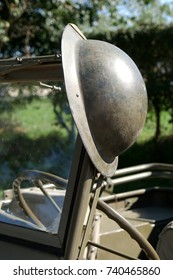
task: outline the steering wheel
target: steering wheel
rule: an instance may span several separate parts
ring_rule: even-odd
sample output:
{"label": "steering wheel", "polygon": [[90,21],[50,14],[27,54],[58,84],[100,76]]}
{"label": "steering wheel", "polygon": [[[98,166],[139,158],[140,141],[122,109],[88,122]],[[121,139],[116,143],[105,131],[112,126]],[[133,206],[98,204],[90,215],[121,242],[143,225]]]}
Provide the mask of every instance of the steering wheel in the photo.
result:
{"label": "steering wheel", "polygon": [[43,183],[52,183],[58,187],[60,189],[65,189],[68,181],[64,179],[53,174],[40,171],[36,170],[25,170],[15,179],[12,186],[13,188],[14,197],[15,197],[19,205],[23,211],[36,225],[45,230],[46,228],[36,216],[30,208],[25,200],[20,188],[22,181],[27,181],[25,180],[33,181],[35,186],[39,188],[42,192],[49,200],[56,210],[61,213],[61,209],[49,194],[46,190]]}
{"label": "steering wheel", "polygon": [[149,259],[158,260],[160,259],[157,253],[148,241],[139,231],[128,222],[125,218],[103,201],[104,200],[99,199],[98,201],[97,208],[106,214],[109,218],[113,220],[130,235],[133,239],[137,241],[137,242],[141,248],[145,253]]}

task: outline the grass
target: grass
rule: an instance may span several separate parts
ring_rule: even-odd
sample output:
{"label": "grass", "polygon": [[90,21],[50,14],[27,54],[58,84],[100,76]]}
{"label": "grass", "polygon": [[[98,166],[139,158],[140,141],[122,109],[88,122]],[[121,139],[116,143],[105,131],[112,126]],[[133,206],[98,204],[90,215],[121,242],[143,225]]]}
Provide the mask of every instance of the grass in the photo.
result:
{"label": "grass", "polygon": [[[1,189],[5,189],[11,187],[12,182],[21,169],[37,169],[57,174],[57,175],[66,177],[69,171],[68,170],[71,159],[71,149],[73,148],[68,146],[69,142],[69,135],[66,130],[61,125],[57,125],[57,120],[53,110],[53,106],[49,98],[35,98],[30,102],[23,102],[23,104],[14,103],[9,110],[4,110],[1,112],[0,131],[0,167]],[[65,122],[69,121],[67,117]]]}
{"label": "grass", "polygon": [[173,163],[173,154],[172,150],[173,142],[173,125],[169,122],[170,118],[168,112],[162,112],[161,117],[161,137],[157,142],[154,137],[156,128],[155,123],[155,119],[154,114],[150,112],[147,117],[147,119],[144,127],[135,144],[130,148],[126,152],[120,156],[120,162],[119,167],[125,167],[134,165],[139,164],[151,162],[162,162]]}
{"label": "grass", "polygon": [[48,98],[45,98],[40,101],[40,99],[36,99],[34,100],[30,103],[24,104],[23,106],[19,105],[15,105],[13,112],[10,114],[11,116],[9,117],[9,112],[5,112],[1,114],[1,118],[5,118],[4,119],[11,124],[11,127],[6,126],[4,131],[4,135],[2,136],[6,135],[9,139],[13,136],[11,134],[11,130],[13,127],[13,132],[26,134],[28,138],[33,139],[35,139],[46,136],[53,132],[58,133],[60,132],[60,129],[55,125],[56,121],[56,118],[54,113],[53,112],[52,104]]}
{"label": "grass", "polygon": [[[15,103],[11,102],[7,110],[1,111],[0,128],[0,167],[1,189],[5,189],[11,187],[11,183],[19,171],[26,168],[39,169],[49,172],[55,173],[61,176],[67,171],[72,154],[72,150],[69,146],[68,132],[63,127],[57,124],[57,120],[52,108],[51,100],[48,98],[41,98],[43,99],[34,98],[31,102]],[[169,121],[170,116],[169,116],[168,112],[162,112],[161,117],[161,126],[162,134],[160,140],[156,143],[154,139],[155,129],[155,120],[154,115],[151,111],[148,115],[144,129],[134,145],[120,156],[118,168],[126,167],[144,163],[155,162],[160,162],[173,163],[173,154],[172,150],[173,142],[172,134],[173,128]],[[119,187],[123,190],[122,186]]]}
{"label": "grass", "polygon": [[52,124],[55,122],[55,117],[52,110],[51,106],[48,101],[43,99],[41,103],[40,100],[35,100],[32,104],[28,104],[23,108],[19,110],[15,110],[13,117],[14,122],[18,123],[19,125],[19,132],[21,128],[23,134],[24,133],[29,137],[27,138],[36,139],[40,137],[43,137],[49,134],[54,130],[54,131],[58,132],[57,128]]}
{"label": "grass", "polygon": [[[153,139],[155,135],[156,125],[155,126],[156,122],[155,116],[153,112],[149,112],[147,116],[146,122],[141,134],[137,140],[137,143],[141,144],[149,141]],[[168,112],[164,111],[161,114],[161,138],[163,138],[171,136],[173,132],[173,124],[171,123],[170,122],[170,115]]]}

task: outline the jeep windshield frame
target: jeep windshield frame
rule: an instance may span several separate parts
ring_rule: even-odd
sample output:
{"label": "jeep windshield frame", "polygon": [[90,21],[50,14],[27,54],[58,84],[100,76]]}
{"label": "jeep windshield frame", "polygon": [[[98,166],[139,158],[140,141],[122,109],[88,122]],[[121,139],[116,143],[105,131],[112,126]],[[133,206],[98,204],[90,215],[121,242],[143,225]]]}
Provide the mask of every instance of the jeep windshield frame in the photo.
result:
{"label": "jeep windshield frame", "polygon": [[[79,134],[78,134],[69,177],[67,187],[59,228],[57,234],[51,234],[47,232],[22,227],[0,222],[0,235],[11,238],[15,238],[19,241],[27,241],[42,245],[53,247],[57,249],[58,255],[60,254],[61,258],[70,259],[74,259],[78,257],[80,251],[80,245],[82,241],[83,222],[86,218],[87,209],[92,197],[92,187],[94,183],[96,172],[96,170],[91,161],[85,149]],[[0,83],[31,83],[53,81],[64,81],[62,65],[61,55],[52,55],[46,56],[23,58],[0,59]],[[88,213],[88,217],[92,216],[94,212],[94,209],[91,216]],[[96,202],[94,202],[95,208],[96,206]],[[93,219],[90,217],[90,221]]]}

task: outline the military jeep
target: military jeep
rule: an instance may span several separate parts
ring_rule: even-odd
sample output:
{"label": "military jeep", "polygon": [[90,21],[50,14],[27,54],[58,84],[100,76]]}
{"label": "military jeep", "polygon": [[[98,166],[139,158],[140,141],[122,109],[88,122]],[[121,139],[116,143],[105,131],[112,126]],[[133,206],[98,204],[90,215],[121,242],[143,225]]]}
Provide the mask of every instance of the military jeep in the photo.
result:
{"label": "military jeep", "polygon": [[[173,214],[173,190],[169,188],[164,188],[154,185],[150,188],[141,188],[131,191],[116,193],[117,186],[151,178],[160,178],[171,179],[173,175],[173,165],[158,163],[143,164],[123,169],[118,169],[118,159],[124,151],[132,146],[144,126],[147,113],[147,95],[144,81],[137,67],[130,57],[117,47],[105,42],[94,40],[88,40],[74,24],[68,24],[63,33],[61,55],[57,55],[0,60],[0,83],[29,83],[53,81],[64,81],[70,109],[78,132],[72,162],[68,179],[64,179],[57,174],[53,174],[42,170],[33,169],[20,171],[11,183],[11,188],[4,191],[3,198],[0,202],[0,258],[5,260],[26,259],[96,260],[101,259],[106,260],[169,259],[173,258],[172,226]],[[24,188],[20,187],[25,181],[30,182],[31,186]]]}

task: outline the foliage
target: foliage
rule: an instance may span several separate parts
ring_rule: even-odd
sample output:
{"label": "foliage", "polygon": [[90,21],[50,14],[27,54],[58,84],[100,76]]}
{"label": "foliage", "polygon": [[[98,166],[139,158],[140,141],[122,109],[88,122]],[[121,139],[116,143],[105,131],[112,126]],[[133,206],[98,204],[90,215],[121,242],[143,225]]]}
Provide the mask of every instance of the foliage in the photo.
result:
{"label": "foliage", "polygon": [[[171,4],[163,4],[159,1],[140,1],[134,0],[132,1],[109,1],[105,8],[107,12],[103,12],[103,5],[101,15],[94,24],[90,25],[90,31],[88,35],[95,38],[108,41],[123,49],[125,52],[129,54],[138,66],[146,82],[149,100],[149,106],[154,108],[156,116],[156,124],[155,139],[158,140],[161,135],[161,126],[160,115],[162,110],[169,110],[171,117],[173,114],[173,84],[172,80],[173,74],[173,67],[172,63],[173,57],[173,51],[172,47],[173,43],[173,16],[173,10]],[[115,6],[115,2],[119,2],[115,9],[111,9]]]}
{"label": "foliage", "polygon": [[26,0],[8,0],[4,1],[0,1],[1,17],[1,23],[0,28],[1,32],[1,56],[6,57],[19,55],[18,56],[24,55],[27,56],[32,55],[51,54],[60,50],[60,39],[65,25],[70,22],[73,16],[73,4],[69,1],[53,1],[55,0],[48,1],[34,0],[36,1]]}
{"label": "foliage", "polygon": [[[78,25],[88,38],[94,38],[108,41],[116,45],[121,48],[131,56],[138,66],[146,82],[149,99],[149,105],[155,109],[157,127],[155,136],[158,139],[160,135],[160,112],[163,110],[169,110],[173,120],[173,83],[172,85],[173,67],[172,63],[173,57],[173,33],[172,29],[173,19],[172,15],[173,11],[171,4],[164,4],[160,1],[154,0],[110,0],[106,1],[102,0],[86,0],[82,1],[72,0],[55,0],[45,1],[37,0],[33,1],[29,0],[0,0],[0,57],[43,55],[52,54],[60,51],[61,45],[60,46],[62,32],[67,23],[72,22]],[[70,136],[69,140],[74,138],[74,127],[72,121],[68,121],[69,113],[66,100],[61,95],[51,92],[50,97],[53,107],[53,111],[56,117],[55,123],[59,124],[58,130],[66,130]],[[13,110],[11,102],[3,98],[4,94],[7,90],[1,87],[0,95],[1,101],[0,103],[1,109],[9,113]],[[32,94],[30,99],[22,99],[23,91],[20,94],[20,99],[16,99],[16,102],[29,100],[32,101]],[[13,122],[7,124],[13,127]]]}
{"label": "foliage", "polygon": [[143,76],[146,83],[148,93],[149,101],[149,105],[153,107],[155,111],[156,117],[156,124],[157,124],[155,136],[156,140],[160,137],[161,133],[160,114],[162,110],[169,110],[172,117],[173,111],[172,112],[173,104],[173,83],[172,85],[173,69],[172,61],[173,59],[173,30],[171,26],[158,29],[159,28],[154,27],[150,28],[145,27],[134,34],[131,30],[127,31],[125,35],[120,32],[112,37],[114,42],[133,58],[133,59],[138,66]]}
{"label": "foliage", "polygon": [[172,20],[171,16],[172,11],[170,5],[162,4],[156,0],[134,0],[130,1],[124,0],[91,0],[84,1],[70,0],[55,0],[45,1],[37,0],[33,1],[29,0],[0,0],[0,42],[1,56],[6,57],[18,55],[32,55],[51,54],[60,50],[60,41],[63,29],[67,23],[71,22],[75,23],[89,36],[93,36],[96,34],[109,34],[110,31],[125,30],[131,26],[135,30],[144,25],[154,26],[168,23]]}

